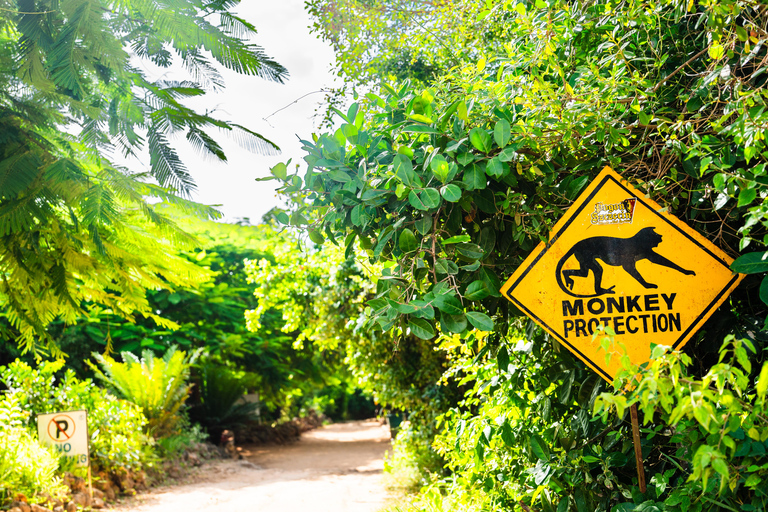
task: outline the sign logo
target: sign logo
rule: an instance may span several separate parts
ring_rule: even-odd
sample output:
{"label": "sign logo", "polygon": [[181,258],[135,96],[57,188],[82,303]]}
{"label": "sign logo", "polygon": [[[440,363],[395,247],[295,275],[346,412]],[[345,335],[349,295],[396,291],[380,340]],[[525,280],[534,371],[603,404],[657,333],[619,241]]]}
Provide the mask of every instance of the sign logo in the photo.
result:
{"label": "sign logo", "polygon": [[[651,343],[667,345],[677,349],[683,346],[738,284],[743,276],[730,272],[731,259],[710,242],[676,218],[663,212],[661,207],[631,186],[610,168],[605,168],[581,195],[554,227],[549,242],[540,244],[514,273],[501,290],[505,296],[605,379],[611,381],[621,367],[619,356],[625,352],[633,363],[641,364],[649,360]],[[607,352],[592,336],[600,325],[614,329],[616,346]]]}
{"label": "sign logo", "polygon": [[68,415],[59,415],[51,418],[49,422],[47,431],[49,438],[56,442],[62,443],[71,439],[75,431],[75,422]]}
{"label": "sign logo", "polygon": [[87,466],[89,462],[89,438],[87,424],[87,413],[84,409],[79,411],[58,412],[49,414],[42,414],[37,416],[38,426],[38,432],[40,443],[53,448],[59,456],[73,460],[77,466]]}
{"label": "sign logo", "polygon": [[608,204],[596,203],[593,211],[590,215],[590,220],[592,224],[607,224],[632,223],[636,201],[636,198],[630,198],[614,204]]}

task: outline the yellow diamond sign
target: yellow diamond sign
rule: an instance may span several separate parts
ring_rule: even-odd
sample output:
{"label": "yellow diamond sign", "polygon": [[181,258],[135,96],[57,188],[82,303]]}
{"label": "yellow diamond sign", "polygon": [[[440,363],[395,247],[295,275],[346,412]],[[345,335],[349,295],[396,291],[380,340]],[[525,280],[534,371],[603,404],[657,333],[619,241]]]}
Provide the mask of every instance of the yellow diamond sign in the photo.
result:
{"label": "yellow diamond sign", "polygon": [[[605,379],[610,381],[621,368],[620,357],[625,351],[632,362],[639,365],[649,360],[651,343],[665,345],[678,349],[683,346],[745,276],[731,272],[729,268],[732,259],[684,223],[665,212],[607,166],[554,226],[549,242],[540,244],[514,273],[501,290],[506,297]],[[606,350],[592,335],[601,324],[615,331],[614,343]]]}

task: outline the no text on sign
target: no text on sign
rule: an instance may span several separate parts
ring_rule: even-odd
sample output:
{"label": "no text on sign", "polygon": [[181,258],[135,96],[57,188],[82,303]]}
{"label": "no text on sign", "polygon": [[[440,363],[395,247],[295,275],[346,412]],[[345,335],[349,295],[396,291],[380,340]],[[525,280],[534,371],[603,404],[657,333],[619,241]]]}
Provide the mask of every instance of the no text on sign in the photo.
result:
{"label": "no text on sign", "polygon": [[632,363],[639,365],[650,360],[650,343],[667,345],[677,349],[683,346],[745,276],[733,273],[729,268],[732,260],[714,245],[678,219],[662,211],[661,207],[629,184],[607,166],[579,197],[554,227],[549,242],[540,244],[514,273],[501,290],[506,297],[605,379],[611,381],[621,368],[619,348],[612,349],[612,358],[592,335],[600,325],[611,327],[615,333],[616,347],[623,346]]}
{"label": "no text on sign", "polygon": [[72,459],[79,466],[87,466],[89,459],[89,439],[87,423],[87,412],[82,410],[37,415],[39,440],[42,444],[53,447],[59,455]]}

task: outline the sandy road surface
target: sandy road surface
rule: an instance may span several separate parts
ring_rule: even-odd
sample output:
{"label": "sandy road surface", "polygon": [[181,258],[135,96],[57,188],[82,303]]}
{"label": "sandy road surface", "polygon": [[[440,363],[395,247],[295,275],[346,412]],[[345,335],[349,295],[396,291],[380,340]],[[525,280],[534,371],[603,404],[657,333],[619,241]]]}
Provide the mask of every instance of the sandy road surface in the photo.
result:
{"label": "sandy road surface", "polygon": [[125,512],[225,512],[248,511],[271,512],[376,512],[385,505],[388,495],[382,483],[383,455],[390,445],[388,429],[377,422],[369,421],[330,425],[304,434],[299,442],[288,446],[244,447],[244,461],[223,461],[205,465],[193,483],[157,489],[117,508]]}

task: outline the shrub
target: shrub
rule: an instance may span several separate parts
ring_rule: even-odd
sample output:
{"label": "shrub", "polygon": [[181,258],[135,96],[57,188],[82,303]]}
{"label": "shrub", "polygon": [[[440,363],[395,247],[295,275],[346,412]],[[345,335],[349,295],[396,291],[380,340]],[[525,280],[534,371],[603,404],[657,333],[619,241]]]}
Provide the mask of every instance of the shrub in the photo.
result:
{"label": "shrub", "polygon": [[46,493],[52,496],[62,493],[64,488],[56,474],[59,467],[58,459],[47,449],[39,444],[38,440],[33,438],[27,430],[22,428],[0,428],[0,505],[6,504],[17,494],[22,494],[31,498],[42,493]]}
{"label": "shrub", "polygon": [[406,420],[399,426],[396,438],[393,443],[393,452],[387,456],[385,463],[385,471],[388,475],[387,483],[388,487],[414,492],[430,481],[432,474],[439,472],[444,460],[431,448],[431,443],[434,436],[434,431],[428,427],[419,427]]}
{"label": "shrub", "polygon": [[27,426],[32,431],[36,430],[35,415],[66,410],[84,409],[88,411],[91,457],[92,462],[105,470],[122,466],[136,469],[155,459],[150,439],[141,432],[147,421],[139,407],[125,400],[121,400],[99,388],[90,379],[78,380],[71,370],[67,370],[60,379],[56,375],[64,365],[63,361],[41,363],[36,370],[22,361],[16,361],[7,367],[0,367],[0,378],[9,389],[0,401],[0,428]]}
{"label": "shrub", "polygon": [[156,440],[156,444],[160,456],[166,459],[178,458],[188,449],[195,446],[196,444],[204,442],[209,436],[201,426],[197,424],[191,424],[188,419],[184,417],[180,426],[179,432]]}
{"label": "shrub", "polygon": [[212,439],[216,439],[222,430],[239,426],[256,419],[255,411],[259,404],[238,402],[246,392],[246,387],[242,379],[228,368],[208,363],[200,367],[199,392],[199,402],[190,409],[191,418],[207,429]]}
{"label": "shrub", "polygon": [[28,416],[21,406],[19,397],[10,394],[0,398],[0,506],[9,502],[17,492],[29,497],[43,492],[54,495],[62,490],[61,484],[55,473],[58,468],[58,460],[50,451],[43,447],[23,427]]}
{"label": "shrub", "polygon": [[162,358],[157,358],[151,350],[145,350],[140,358],[129,352],[122,352],[123,363],[119,363],[110,357],[97,354],[92,354],[102,368],[91,365],[97,377],[119,396],[139,406],[147,419],[146,431],[155,438],[171,435],[177,432],[181,416],[180,409],[189,396],[190,386],[187,382],[191,365],[198,356],[199,350],[188,357],[186,353],[171,347]]}
{"label": "shrub", "polygon": [[[766,396],[768,392],[768,364],[764,364],[759,372],[750,359],[756,348],[751,340],[727,336],[719,351],[719,360],[700,378],[691,372],[692,359],[682,352],[669,352],[669,347],[655,346],[649,363],[642,368],[629,365],[617,381],[613,393],[603,393],[595,400],[595,410],[605,418],[615,408],[620,418],[631,404],[637,405],[648,433],[644,440],[651,449],[646,465],[651,467],[648,490],[645,496],[635,498],[633,507],[644,501],[645,506],[672,512],[701,509],[756,511],[768,508],[768,496],[764,483],[768,478],[768,456],[766,450],[768,427]],[[676,475],[674,469],[684,467],[685,478]]]}

